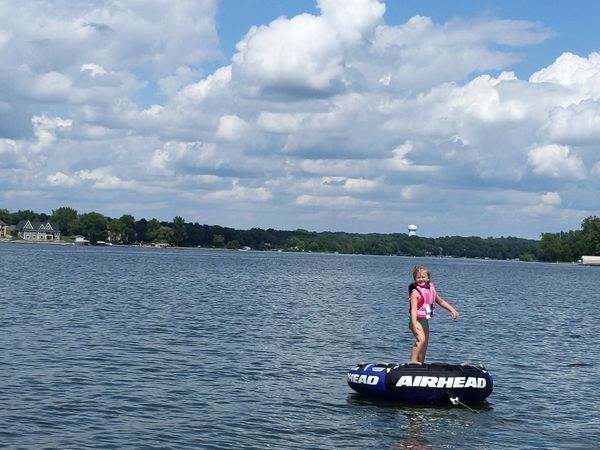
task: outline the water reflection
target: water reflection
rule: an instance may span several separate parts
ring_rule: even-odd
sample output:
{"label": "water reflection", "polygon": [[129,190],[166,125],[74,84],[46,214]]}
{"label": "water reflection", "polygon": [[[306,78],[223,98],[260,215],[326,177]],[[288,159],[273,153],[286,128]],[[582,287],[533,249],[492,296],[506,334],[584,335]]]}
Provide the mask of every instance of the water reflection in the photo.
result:
{"label": "water reflection", "polygon": [[426,431],[427,426],[425,422],[425,418],[419,415],[408,416],[408,419],[405,436],[396,446],[396,448],[408,450],[429,450],[433,448],[431,444],[427,444]]}

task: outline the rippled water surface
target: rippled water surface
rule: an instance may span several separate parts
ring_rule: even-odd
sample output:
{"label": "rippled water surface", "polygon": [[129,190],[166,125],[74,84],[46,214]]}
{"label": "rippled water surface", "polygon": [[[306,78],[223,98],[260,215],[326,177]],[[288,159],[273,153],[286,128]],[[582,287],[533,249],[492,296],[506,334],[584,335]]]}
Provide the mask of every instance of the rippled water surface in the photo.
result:
{"label": "rippled water surface", "polygon": [[[12,244],[0,244],[0,448],[419,448],[594,448],[600,440],[599,344],[597,334],[600,322],[599,267],[509,262],[310,254]],[[424,263],[431,268],[440,293],[460,310],[462,316],[455,323],[440,309],[432,324],[428,361],[484,363],[495,378],[495,390],[487,403],[475,411],[453,406],[427,407],[368,400],[353,393],[346,383],[346,369],[358,361],[407,361],[412,337],[406,326],[406,288],[413,265]]]}

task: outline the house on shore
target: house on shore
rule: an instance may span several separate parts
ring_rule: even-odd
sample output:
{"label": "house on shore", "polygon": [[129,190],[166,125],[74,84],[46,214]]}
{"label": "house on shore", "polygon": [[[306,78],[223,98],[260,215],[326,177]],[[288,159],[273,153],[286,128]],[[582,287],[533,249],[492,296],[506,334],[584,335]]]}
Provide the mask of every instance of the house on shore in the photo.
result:
{"label": "house on shore", "polygon": [[45,222],[25,220],[21,220],[16,226],[18,236],[25,240],[32,241],[53,241],[60,240],[61,236],[60,226],[56,223],[47,221]]}
{"label": "house on shore", "polygon": [[0,238],[10,237],[10,233],[8,230],[9,226],[4,222],[1,219],[0,221]]}

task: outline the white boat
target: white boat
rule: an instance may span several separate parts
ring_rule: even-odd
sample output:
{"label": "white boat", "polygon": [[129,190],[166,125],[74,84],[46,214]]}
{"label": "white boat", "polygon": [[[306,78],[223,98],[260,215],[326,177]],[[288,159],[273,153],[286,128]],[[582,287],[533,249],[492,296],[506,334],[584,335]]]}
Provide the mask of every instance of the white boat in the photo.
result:
{"label": "white boat", "polygon": [[73,245],[87,245],[91,242],[83,237],[85,236],[78,235],[74,238]]}
{"label": "white boat", "polygon": [[600,267],[600,256],[582,256],[581,260],[581,264],[584,265],[599,265]]}

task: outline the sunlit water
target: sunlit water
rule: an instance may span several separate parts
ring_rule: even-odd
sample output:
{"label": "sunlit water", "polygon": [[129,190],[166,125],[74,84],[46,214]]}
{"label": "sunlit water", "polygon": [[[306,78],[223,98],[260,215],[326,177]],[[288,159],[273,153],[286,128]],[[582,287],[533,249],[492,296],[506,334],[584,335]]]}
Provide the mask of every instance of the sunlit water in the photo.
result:
{"label": "sunlit water", "polygon": [[[594,448],[600,440],[599,295],[600,268],[569,265],[445,259],[166,249],[0,244],[0,448],[419,448]],[[454,322],[440,309],[432,324],[428,361],[484,363],[495,377],[495,390],[488,402],[475,412],[459,406],[429,407],[374,401],[356,395],[346,384],[346,369],[358,361],[407,361],[412,340],[406,325],[406,288],[413,265],[424,263],[431,268],[440,293],[460,310],[460,319]]]}

